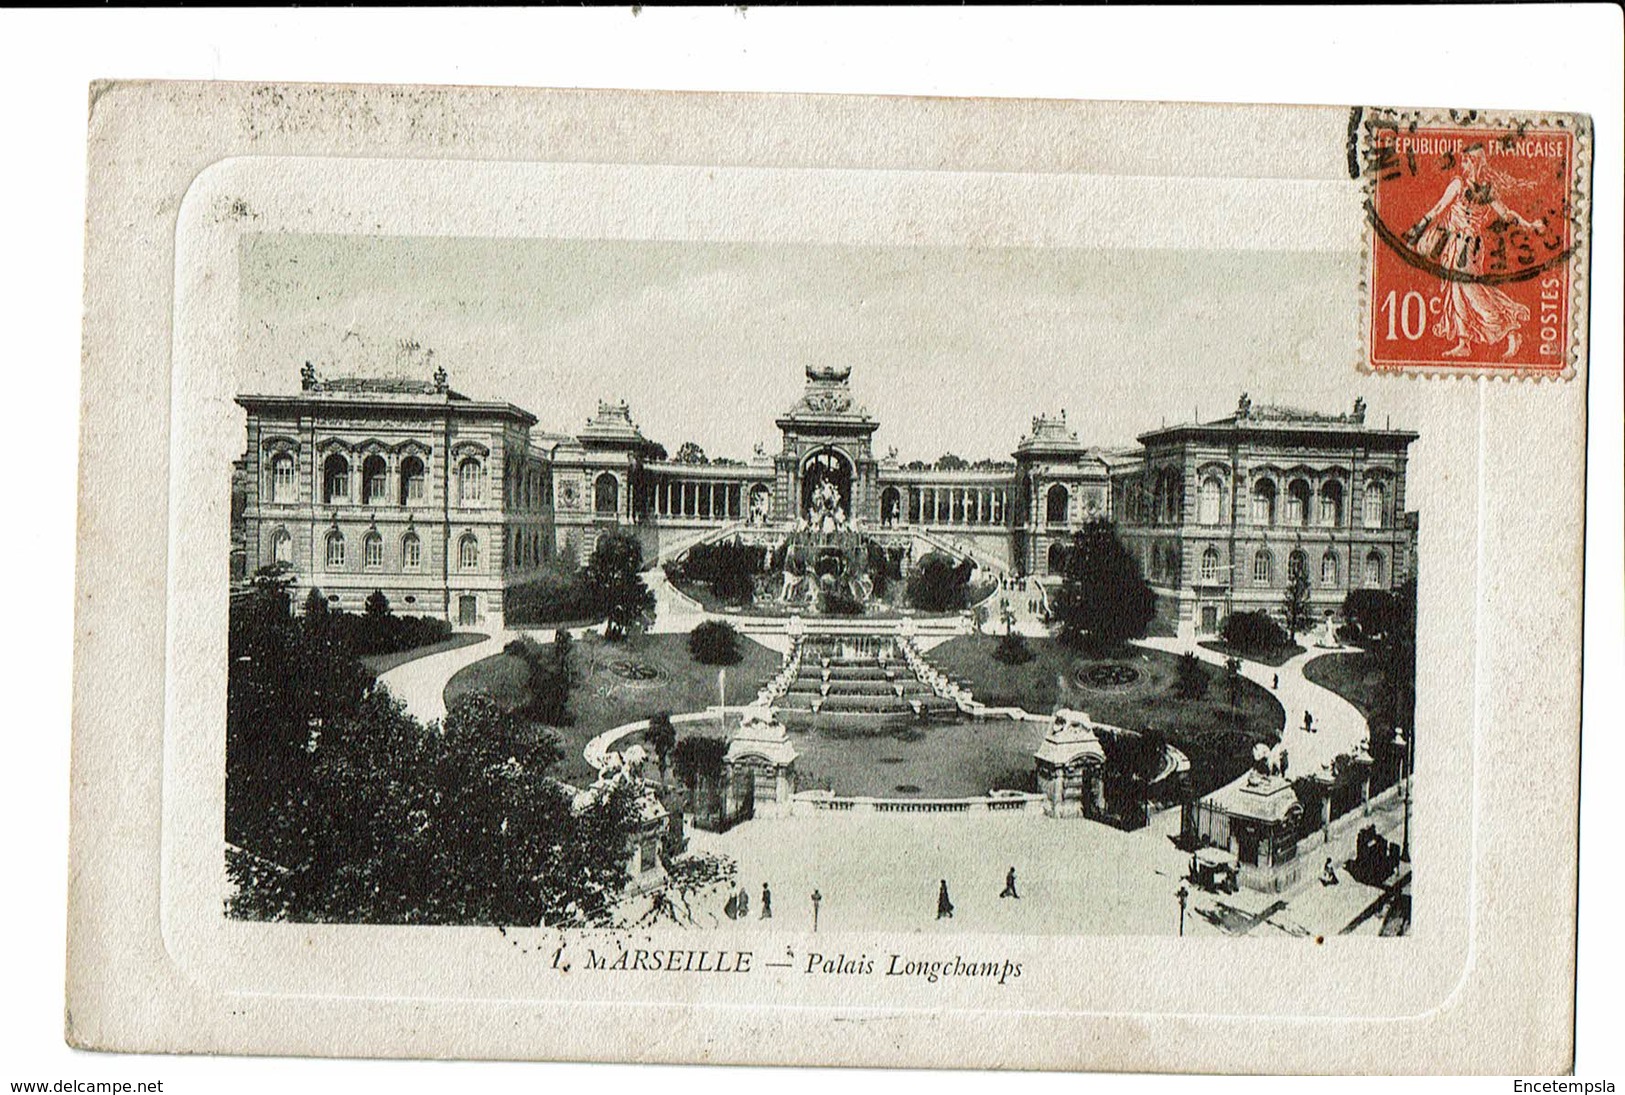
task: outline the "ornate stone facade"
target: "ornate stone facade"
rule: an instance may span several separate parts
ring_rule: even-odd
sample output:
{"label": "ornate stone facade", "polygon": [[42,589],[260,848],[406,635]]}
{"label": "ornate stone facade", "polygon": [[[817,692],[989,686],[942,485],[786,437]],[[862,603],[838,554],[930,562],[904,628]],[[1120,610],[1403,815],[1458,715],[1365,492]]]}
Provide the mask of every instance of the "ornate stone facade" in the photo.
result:
{"label": "ornate stone facade", "polygon": [[383,591],[397,613],[441,616],[463,626],[487,626],[502,621],[504,587],[523,580],[554,555],[550,451],[532,435],[535,416],[511,404],[474,401],[448,388],[443,370],[430,382],[318,378],[307,365],[298,395],[239,395],[237,402],[246,410],[247,447],[240,466],[244,495],[241,522],[246,574],[273,562],[287,562],[299,580],[299,593],[319,588],[335,607],[358,612],[373,589]]}
{"label": "ornate stone facade", "polygon": [[1090,446],[1059,416],[1038,415],[1007,461],[949,468],[899,464],[894,450],[877,456],[873,438],[881,424],[854,400],[848,367],[809,367],[802,397],[777,420],[781,445],[738,462],[678,463],[640,431],[626,402],[606,402],[575,437],[540,433],[532,414],[507,403],[476,402],[448,389],[443,370],[433,382],[321,380],[307,367],[299,395],[244,395],[249,439],[239,474],[244,493],[239,524],[245,572],[280,558],[347,608],[358,608],[371,589],[383,589],[398,611],[436,614],[468,626],[500,623],[503,591],[551,560],[580,565],[606,530],[637,535],[649,560],[672,558],[700,540],[732,534],[764,542],[831,514],[871,536],[970,558],[986,570],[1058,582],[1072,534],[1093,518],[1112,520],[1157,592],[1163,627],[1186,635],[1214,633],[1231,612],[1250,608],[1279,613],[1290,576],[1300,568],[1309,578],[1311,607],[1319,619],[1334,613],[1350,588],[1392,588],[1415,571],[1416,515],[1405,512],[1406,457],[1415,432],[1368,425],[1363,400],[1339,415],[1253,405],[1244,395],[1234,413],[1219,420],[1158,428],[1127,450]]}

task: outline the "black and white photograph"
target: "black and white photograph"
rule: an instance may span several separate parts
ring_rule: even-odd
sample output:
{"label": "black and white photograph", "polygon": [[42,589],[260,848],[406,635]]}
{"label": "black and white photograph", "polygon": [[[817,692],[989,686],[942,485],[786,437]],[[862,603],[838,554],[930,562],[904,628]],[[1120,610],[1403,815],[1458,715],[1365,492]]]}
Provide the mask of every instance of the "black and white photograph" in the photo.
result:
{"label": "black and white photograph", "polygon": [[1621,653],[1621,69],[1618,9],[1516,5],[1438,9],[618,9],[29,13],[0,17],[18,152],[66,165],[54,183],[20,158],[14,187],[18,532],[12,538],[19,707],[6,930],[17,951],[1,1081],[20,1091],[195,1092],[761,1086],[1075,1086],[1078,1072],[1133,1087],[1256,1090],[1394,1076],[1396,1085],[1607,1095],[1614,1066],[1609,798]]}
{"label": "black and white photograph", "polygon": [[[1067,934],[1404,935],[1409,923],[1420,516],[1406,482],[1427,466],[1418,434],[1360,396],[1285,387],[1282,403],[1244,391],[1263,357],[1311,369],[1340,358],[1346,325],[1320,303],[1348,274],[1345,260],[1297,254],[847,248],[245,235],[241,248],[244,454],[234,464],[225,830],[230,916],[331,922],[790,928],[855,929]],[[1180,384],[1183,364],[1216,342],[1248,351],[1208,354],[1202,389]],[[1089,368],[1065,383],[1059,368],[1082,354]]]}

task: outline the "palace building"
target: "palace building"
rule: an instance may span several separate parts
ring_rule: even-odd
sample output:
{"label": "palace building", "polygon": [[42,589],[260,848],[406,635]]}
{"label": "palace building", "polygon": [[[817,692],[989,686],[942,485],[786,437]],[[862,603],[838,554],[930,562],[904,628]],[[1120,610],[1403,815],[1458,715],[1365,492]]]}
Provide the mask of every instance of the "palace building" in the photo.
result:
{"label": "palace building", "polygon": [[600,403],[596,416],[572,437],[540,432],[535,415],[509,403],[475,401],[449,389],[443,368],[431,382],[319,378],[307,364],[297,394],[238,396],[247,416],[247,450],[236,466],[234,569],[246,574],[278,560],[351,611],[380,588],[399,612],[442,616],[461,626],[501,626],[504,591],[532,579],[547,564],[579,565],[606,530],[637,536],[648,560],[675,558],[701,541],[732,537],[768,546],[810,526],[850,528],[914,557],[932,550],[970,559],[985,571],[1058,582],[1072,534],[1094,518],[1111,520],[1156,592],[1163,630],[1211,635],[1233,610],[1279,611],[1291,576],[1306,574],[1316,615],[1333,615],[1351,588],[1393,588],[1414,568],[1416,517],[1404,510],[1407,454],[1415,432],[1368,426],[1362,399],[1338,415],[1240,403],[1224,419],[1152,429],[1127,450],[1088,446],[1060,416],[1039,415],[1006,462],[948,470],[904,465],[872,444],[881,424],[853,400],[848,367],[808,367],[802,397],[778,419],[779,449],[736,462],[678,463],[642,433],[626,403]]}

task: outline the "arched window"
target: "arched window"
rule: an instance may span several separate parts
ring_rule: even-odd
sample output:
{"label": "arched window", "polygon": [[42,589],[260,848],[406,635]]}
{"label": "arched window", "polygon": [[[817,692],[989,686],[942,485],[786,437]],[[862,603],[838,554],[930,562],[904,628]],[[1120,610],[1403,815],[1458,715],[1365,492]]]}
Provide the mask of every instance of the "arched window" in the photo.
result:
{"label": "arched window", "polygon": [[1319,498],[1319,525],[1330,527],[1340,527],[1343,522],[1343,488],[1341,483],[1334,481],[1328,481],[1321,486]]}
{"label": "arched window", "polygon": [[1069,495],[1066,487],[1060,484],[1055,484],[1050,487],[1047,493],[1045,507],[1046,523],[1052,525],[1063,525],[1067,523],[1069,503]]}
{"label": "arched window", "polygon": [[402,565],[405,570],[416,570],[420,568],[421,562],[421,540],[415,532],[407,532],[402,539]]}
{"label": "arched window", "polygon": [[1300,577],[1308,578],[1308,566],[1306,553],[1300,549],[1295,549],[1289,554],[1288,569],[1288,581],[1294,581]]}
{"label": "arched window", "polygon": [[1323,556],[1321,563],[1321,584],[1327,586],[1334,586],[1338,584],[1339,564],[1338,557],[1334,551],[1328,550]]}
{"label": "arched window", "polygon": [[891,526],[899,523],[901,518],[901,495],[897,488],[889,486],[881,493],[881,522],[883,526]]}
{"label": "arched window", "polygon": [[1267,549],[1259,549],[1255,554],[1253,562],[1253,578],[1255,585],[1270,585],[1273,580],[1273,557]]}
{"label": "arched window", "polygon": [[1209,547],[1204,552],[1201,562],[1201,578],[1206,583],[1218,582],[1220,562],[1219,552],[1214,547]]}
{"label": "arched window", "polygon": [[278,528],[272,536],[272,558],[275,563],[289,564],[293,563],[292,538],[286,529]]}
{"label": "arched window", "polygon": [[408,456],[400,465],[400,502],[402,506],[419,504],[423,501],[425,494],[426,473],[423,461],[416,456]]}
{"label": "arched window", "polygon": [[1286,505],[1286,523],[1290,526],[1306,526],[1309,520],[1311,500],[1311,492],[1308,483],[1302,479],[1295,479],[1288,485]]}
{"label": "arched window", "polygon": [[333,454],[326,459],[323,466],[323,501],[327,504],[337,504],[349,501],[349,489],[350,467],[348,460],[341,454]]}
{"label": "arched window", "polygon": [[1166,473],[1167,481],[1163,494],[1164,511],[1163,520],[1167,523],[1175,523],[1181,519],[1184,500],[1183,479],[1178,473],[1171,470]]}
{"label": "arched window", "polygon": [[362,500],[364,504],[377,505],[385,502],[387,494],[387,468],[382,457],[375,454],[367,457],[362,464]]}
{"label": "arched window", "polygon": [[296,464],[293,455],[287,452],[279,452],[271,458],[271,478],[270,499],[273,503],[284,504],[297,502]]}
{"label": "arched window", "polygon": [[619,482],[613,474],[606,472],[598,476],[594,485],[594,510],[596,514],[612,516],[619,512]]}
{"label": "arched window", "polygon": [[458,469],[458,479],[459,501],[461,505],[471,505],[479,502],[483,496],[484,475],[482,466],[477,459],[470,457],[460,463]]}
{"label": "arched window", "polygon": [[370,569],[382,568],[383,562],[383,539],[376,531],[368,533],[364,540],[364,552],[365,566]]}
{"label": "arched window", "polygon": [[1369,588],[1382,588],[1384,580],[1384,561],[1381,553],[1373,549],[1365,556],[1364,567],[1365,571],[1364,575],[1365,585]]}
{"label": "arched window", "polygon": [[1381,482],[1370,482],[1366,484],[1364,497],[1363,520],[1364,527],[1368,529],[1379,529],[1385,526],[1386,508],[1386,488]]}
{"label": "arched window", "polygon": [[338,569],[344,567],[346,559],[346,546],[343,534],[335,530],[328,534],[325,544],[325,557],[327,569]]}
{"label": "arched window", "polygon": [[1199,500],[1199,522],[1204,525],[1218,525],[1221,519],[1223,485],[1216,476],[1207,476],[1202,482]]}
{"label": "arched window", "polygon": [[1054,542],[1049,546],[1047,554],[1047,568],[1049,574],[1060,574],[1065,571],[1068,547],[1064,542]]}
{"label": "arched window", "polygon": [[1270,526],[1275,524],[1276,514],[1277,492],[1275,482],[1267,478],[1258,480],[1253,489],[1253,523],[1259,525]]}
{"label": "arched window", "polygon": [[464,535],[459,542],[459,566],[465,570],[473,570],[479,567],[479,547],[477,539],[473,534],[469,533]]}

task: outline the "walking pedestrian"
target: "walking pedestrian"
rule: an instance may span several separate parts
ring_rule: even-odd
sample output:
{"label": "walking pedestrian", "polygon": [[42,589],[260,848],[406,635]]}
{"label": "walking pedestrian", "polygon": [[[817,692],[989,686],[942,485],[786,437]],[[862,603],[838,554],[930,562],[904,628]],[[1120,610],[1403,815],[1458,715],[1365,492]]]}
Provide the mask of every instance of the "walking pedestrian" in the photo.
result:
{"label": "walking pedestrian", "polygon": [[1273,677],[1272,690],[1278,690],[1279,686],[1279,675],[1277,671]]}
{"label": "walking pedestrian", "polygon": [[772,919],[772,895],[768,883],[764,882],[762,886],[761,897],[761,906],[760,919]]}
{"label": "walking pedestrian", "polygon": [[945,878],[940,883],[937,901],[937,919],[953,918],[954,909],[949,896]]}
{"label": "walking pedestrian", "polygon": [[1306,708],[1304,715],[1304,732],[1311,733],[1315,732],[1313,726],[1313,718],[1311,713]]}
{"label": "walking pedestrian", "polygon": [[999,895],[1000,899],[1007,898],[1020,899],[1020,895],[1017,891],[1016,884],[1016,874],[1015,869],[1012,865],[1007,872],[1004,888]]}

